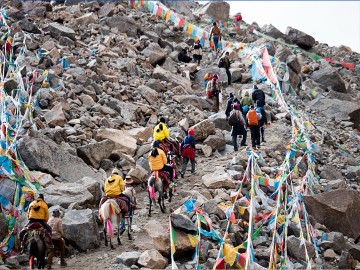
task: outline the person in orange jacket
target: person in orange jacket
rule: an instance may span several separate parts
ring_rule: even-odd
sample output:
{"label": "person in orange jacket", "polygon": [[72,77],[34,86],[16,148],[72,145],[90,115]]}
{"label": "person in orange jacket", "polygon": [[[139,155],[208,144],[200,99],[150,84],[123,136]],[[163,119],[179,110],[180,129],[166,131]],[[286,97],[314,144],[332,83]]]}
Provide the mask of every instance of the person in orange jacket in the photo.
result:
{"label": "person in orange jacket", "polygon": [[159,148],[160,146],[159,142],[158,141],[154,141],[152,150],[148,155],[149,165],[151,170],[154,171],[164,171],[169,173],[170,175],[170,180],[172,183],[173,179],[173,169],[171,166],[167,165],[167,158],[163,150]]}

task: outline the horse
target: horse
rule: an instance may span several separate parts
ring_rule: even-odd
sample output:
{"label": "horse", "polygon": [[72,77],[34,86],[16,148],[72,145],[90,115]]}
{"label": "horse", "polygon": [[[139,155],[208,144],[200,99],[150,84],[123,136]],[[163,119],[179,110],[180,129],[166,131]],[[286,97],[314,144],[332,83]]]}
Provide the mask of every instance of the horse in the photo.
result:
{"label": "horse", "polygon": [[29,240],[27,247],[27,250],[29,254],[29,263],[30,269],[34,269],[35,258],[36,258],[37,268],[40,269],[44,269],[47,263],[45,259],[45,257],[47,253],[47,249],[45,241],[44,230],[42,229],[32,229],[27,232]]}
{"label": "horse", "polygon": [[[152,173],[148,180],[149,196],[150,205],[149,206],[149,211],[148,216],[151,217],[151,210],[152,202],[155,206],[156,204],[156,195],[155,197],[156,190],[159,194],[158,201],[158,203],[162,212],[165,213],[165,198],[164,193],[165,195],[164,186],[164,181],[167,181],[164,176],[157,176],[157,174],[160,174],[159,171]],[[171,199],[173,195],[173,185],[172,182],[169,186],[169,202],[171,202]]]}
{"label": "horse", "polygon": [[[117,229],[117,239],[118,245],[121,245],[120,236],[120,223],[123,217],[123,213],[121,211],[120,207],[116,201],[117,200],[111,199],[107,199],[101,206],[99,212],[100,218],[103,222],[103,229],[105,241],[105,246],[108,246],[108,241],[110,244],[111,249],[115,249],[112,243],[112,237],[114,237],[114,228],[116,225]],[[129,239],[131,239],[130,230],[130,226],[128,223],[128,235]]]}

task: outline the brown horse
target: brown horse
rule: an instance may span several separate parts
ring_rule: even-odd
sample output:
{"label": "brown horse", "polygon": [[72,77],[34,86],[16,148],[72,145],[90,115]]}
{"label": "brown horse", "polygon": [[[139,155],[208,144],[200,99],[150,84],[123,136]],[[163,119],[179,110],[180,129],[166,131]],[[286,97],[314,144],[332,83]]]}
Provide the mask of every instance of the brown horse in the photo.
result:
{"label": "brown horse", "polygon": [[47,250],[45,242],[45,236],[43,230],[35,229],[28,231],[29,243],[28,241],[27,249],[29,253],[29,263],[30,269],[34,269],[35,267],[35,258],[36,260],[37,268],[40,269],[44,269],[47,262],[46,263],[45,257],[47,253]]}

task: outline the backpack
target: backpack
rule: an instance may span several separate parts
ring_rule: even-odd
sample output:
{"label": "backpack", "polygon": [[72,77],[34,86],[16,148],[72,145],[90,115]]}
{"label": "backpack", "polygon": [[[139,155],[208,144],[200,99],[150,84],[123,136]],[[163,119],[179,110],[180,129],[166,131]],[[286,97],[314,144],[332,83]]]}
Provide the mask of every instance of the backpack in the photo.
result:
{"label": "backpack", "polygon": [[251,109],[250,111],[249,109],[248,116],[248,125],[250,126],[254,126],[258,125],[258,120],[257,113],[255,109]]}
{"label": "backpack", "polygon": [[208,98],[212,98],[213,94],[213,92],[212,87],[209,87],[210,82],[208,82],[206,89],[206,95]]}
{"label": "backpack", "polygon": [[221,68],[225,67],[224,66],[224,58],[220,58],[218,63],[218,67]]}
{"label": "backpack", "polygon": [[245,105],[241,108],[243,108],[244,115],[245,114],[248,112],[249,108],[249,106],[247,105]]}
{"label": "backpack", "polygon": [[236,110],[232,110],[228,119],[228,122],[230,126],[233,126],[237,124],[238,122],[239,124],[239,114],[236,112],[240,112]]}

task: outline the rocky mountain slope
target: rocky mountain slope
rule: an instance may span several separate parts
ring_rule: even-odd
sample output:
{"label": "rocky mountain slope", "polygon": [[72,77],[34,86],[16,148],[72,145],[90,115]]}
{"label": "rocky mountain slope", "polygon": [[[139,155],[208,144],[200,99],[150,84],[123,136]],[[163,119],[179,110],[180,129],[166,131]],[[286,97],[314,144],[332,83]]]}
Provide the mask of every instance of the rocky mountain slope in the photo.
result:
{"label": "rocky mountain slope", "polygon": [[[177,56],[180,49],[193,44],[194,39],[179,28],[142,8],[131,9],[127,1],[117,2],[2,2],[7,18],[3,15],[13,38],[12,46],[20,76],[7,76],[4,80],[3,90],[10,96],[20,89],[27,93],[21,82],[33,81],[32,92],[36,101],[32,118],[25,118],[18,135],[16,147],[22,160],[39,181],[50,209],[61,208],[65,214],[63,223],[68,250],[69,269],[138,268],[171,268],[168,259],[171,253],[168,229],[169,215],[189,199],[196,199],[198,207],[209,215],[215,230],[223,237],[229,218],[226,210],[248,166],[247,148],[234,153],[230,133],[230,128],[225,119],[223,103],[218,115],[211,112],[212,102],[205,97],[202,80],[206,72],[217,72],[226,81],[225,72],[216,66],[216,56],[208,47],[204,51],[204,58],[200,66],[178,62]],[[312,150],[317,183],[309,184],[313,193],[306,195],[304,201],[308,216],[300,214],[300,222],[289,221],[286,244],[286,258],[292,267],[297,269],[321,265],[325,268],[354,269],[360,260],[359,225],[360,193],[360,55],[344,45],[338,48],[319,43],[304,33],[290,27],[285,35],[272,26],[260,27],[253,23],[238,33],[237,40],[258,47],[266,45],[269,54],[287,65],[288,79],[283,82],[285,100],[295,110],[306,113],[313,127],[309,137],[314,146]],[[167,117],[171,134],[179,139],[184,137],[188,128],[194,125],[197,142],[197,173],[176,180],[177,188],[174,200],[167,205],[167,213],[163,214],[157,209],[151,218],[147,216],[148,196],[145,188],[149,171],[147,156],[151,146],[152,130],[161,115]],[[131,175],[135,182],[140,203],[134,219],[133,240],[122,237],[123,245],[112,251],[103,246],[102,236],[97,206],[102,194],[101,188],[104,180],[115,166],[120,169],[122,175]],[[287,154],[287,146],[293,138],[293,117],[278,106],[266,84],[258,84],[267,94],[267,112],[273,124],[266,130],[266,142],[261,147],[261,158],[256,161],[263,175],[270,179],[275,179]],[[186,214],[172,215],[172,223],[177,233],[175,259],[180,268],[193,269],[197,263],[193,259],[195,249],[189,236],[198,231],[195,225],[196,213],[192,211]],[[238,58],[237,51],[229,48],[233,60],[231,71],[234,84],[222,91],[224,101],[230,91],[238,96],[253,86],[252,77],[246,64]],[[269,227],[251,240],[257,267],[268,268],[273,232]],[[229,227],[227,243],[231,246],[239,246],[248,239],[249,210],[239,211],[235,215],[235,222]],[[205,269],[212,268],[217,261],[220,244],[209,237],[201,237],[198,263]],[[206,15],[202,20],[192,13],[201,6],[194,2],[165,2],[173,9],[195,24],[206,24]],[[285,185],[299,187],[310,166],[302,157],[310,153],[298,148],[295,159],[298,166]],[[4,256],[5,265],[0,269],[7,269],[26,262],[26,256]],[[307,51],[302,53],[276,41],[264,39],[250,28],[284,42],[298,45]],[[262,186],[258,194],[264,193],[270,206],[275,206],[270,196],[275,192],[274,187]],[[4,240],[9,224],[0,219],[0,240]],[[244,183],[241,194],[244,198],[250,194],[251,185]],[[265,207],[256,207],[257,214],[265,216],[269,209]],[[318,55],[324,59],[316,61],[306,53]],[[346,68],[342,62],[354,64],[354,68]],[[9,30],[3,25],[0,37]],[[17,223],[20,228],[25,218],[21,217]],[[246,253],[246,249],[240,247],[239,253]],[[301,240],[306,238],[306,245],[300,245]],[[311,226],[311,236],[302,237],[309,232]],[[3,38],[0,43],[4,47],[6,42]]]}

